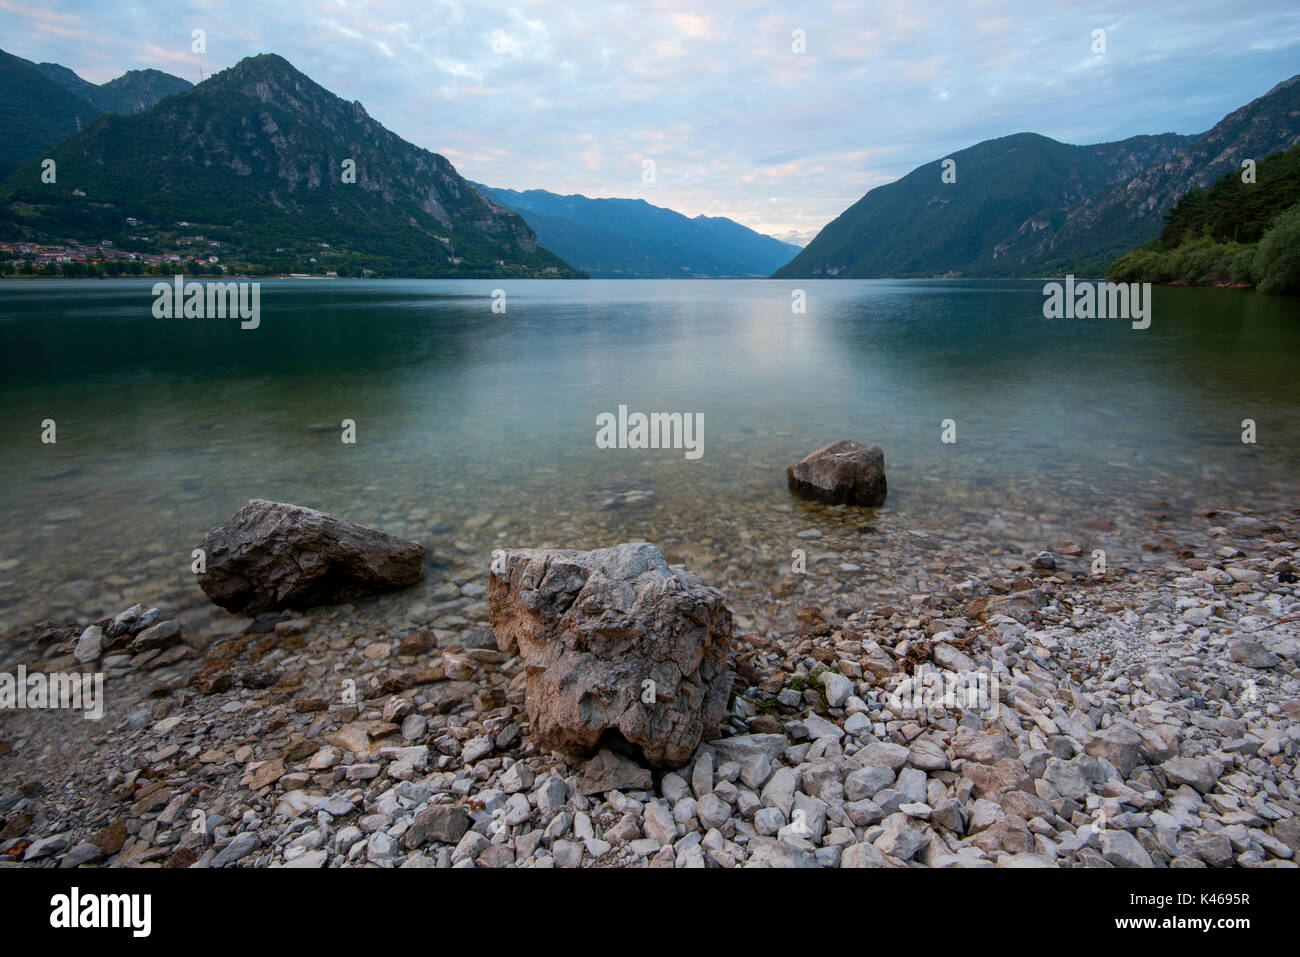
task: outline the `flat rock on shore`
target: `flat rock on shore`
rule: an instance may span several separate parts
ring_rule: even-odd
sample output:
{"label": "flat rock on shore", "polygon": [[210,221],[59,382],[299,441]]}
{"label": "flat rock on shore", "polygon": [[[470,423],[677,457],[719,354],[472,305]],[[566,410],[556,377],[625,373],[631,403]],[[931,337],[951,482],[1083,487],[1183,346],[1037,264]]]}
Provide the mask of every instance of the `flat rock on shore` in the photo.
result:
{"label": "flat rock on shore", "polygon": [[201,588],[212,602],[231,611],[252,612],[335,603],[415,584],[422,577],[423,546],[326,513],[296,505],[252,499],[233,516],[207,532],[198,546],[206,553],[206,571],[197,576]]}

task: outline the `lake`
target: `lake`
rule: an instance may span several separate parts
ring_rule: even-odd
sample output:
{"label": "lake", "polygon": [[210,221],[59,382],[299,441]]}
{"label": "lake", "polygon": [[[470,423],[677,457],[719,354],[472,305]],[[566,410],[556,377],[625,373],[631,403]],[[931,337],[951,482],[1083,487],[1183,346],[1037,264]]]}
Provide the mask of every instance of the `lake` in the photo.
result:
{"label": "lake", "polygon": [[[833,592],[859,601],[927,586],[912,553],[934,548],[1019,559],[1064,538],[1140,563],[1196,509],[1294,504],[1300,463],[1300,313],[1297,301],[1232,289],[1155,288],[1150,329],[1136,330],[1123,320],[1043,318],[1043,283],[1031,281],[263,281],[258,329],[241,329],[238,319],[154,319],[152,281],[0,282],[1,443],[0,622],[7,630],[42,617],[115,612],[134,600],[183,606],[204,602],[189,573],[190,552],[203,532],[255,496],[316,507],[414,538],[453,558],[453,582],[486,575],[489,549],[503,545],[589,547],[647,538],[712,580],[733,583],[743,624],[765,625],[766,587],[801,543],[810,543]],[[883,447],[890,492],[882,510],[835,509],[791,500],[784,467],[842,436]],[[596,419],[622,405],[633,411],[702,414],[702,456],[689,459],[681,449],[598,449]],[[795,288],[806,291],[806,314],[790,310]],[[1242,443],[1242,420],[1254,420],[1257,443]],[[40,441],[46,419],[56,422],[57,443]],[[355,422],[355,444],[341,442],[343,419]],[[941,441],[944,420],[952,420],[957,442]],[[497,288],[505,290],[505,312],[491,309]]]}

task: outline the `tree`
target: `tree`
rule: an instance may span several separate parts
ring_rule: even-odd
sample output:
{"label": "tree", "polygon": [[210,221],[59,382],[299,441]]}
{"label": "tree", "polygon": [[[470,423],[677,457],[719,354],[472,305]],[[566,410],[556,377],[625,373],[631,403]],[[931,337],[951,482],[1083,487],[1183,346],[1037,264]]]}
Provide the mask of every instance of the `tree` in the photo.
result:
{"label": "tree", "polygon": [[1253,270],[1258,280],[1258,290],[1265,293],[1300,293],[1300,203],[1278,216],[1259,244],[1255,259]]}

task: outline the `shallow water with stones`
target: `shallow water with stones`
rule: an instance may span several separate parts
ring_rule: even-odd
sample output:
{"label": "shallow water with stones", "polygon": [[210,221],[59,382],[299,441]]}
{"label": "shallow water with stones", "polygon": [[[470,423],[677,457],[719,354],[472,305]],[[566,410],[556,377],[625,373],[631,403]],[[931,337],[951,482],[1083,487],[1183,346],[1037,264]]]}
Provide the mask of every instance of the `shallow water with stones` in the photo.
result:
{"label": "shallow water with stones", "polygon": [[[1300,460],[1300,331],[1294,302],[1236,290],[1156,288],[1150,329],[1136,331],[1120,320],[1044,320],[1042,283],[1001,281],[405,282],[264,282],[260,328],[242,331],[235,320],[155,320],[149,282],[0,282],[1,446],[0,633],[46,618],[90,619],[142,600],[200,617],[211,610],[190,573],[190,551],[204,531],[255,496],[317,507],[421,541],[440,559],[415,589],[358,603],[356,615],[371,628],[397,628],[433,615],[448,582],[485,581],[491,548],[514,546],[594,547],[645,538],[722,588],[746,629],[774,629],[799,597],[854,605],[900,599],[1071,540],[1083,551],[1064,565],[1083,571],[1093,548],[1130,567],[1167,558],[1196,510],[1217,506],[1266,508],[1294,504]],[[783,470],[812,449],[843,436],[883,446],[891,493],[882,510],[830,508],[791,499]],[[634,411],[703,413],[703,457],[689,461],[682,450],[597,449],[595,417],[622,404]],[[809,575],[792,578],[791,551],[806,550]],[[343,418],[357,422],[357,444],[339,441]],[[57,421],[57,444],[40,442],[42,420]],[[807,313],[791,313],[792,289],[807,291]],[[494,288],[507,291],[506,314],[490,311]],[[1241,443],[1244,418],[1256,421],[1257,444]],[[772,585],[791,580],[791,601],[774,601]],[[955,421],[957,443],[940,441],[943,419]]]}

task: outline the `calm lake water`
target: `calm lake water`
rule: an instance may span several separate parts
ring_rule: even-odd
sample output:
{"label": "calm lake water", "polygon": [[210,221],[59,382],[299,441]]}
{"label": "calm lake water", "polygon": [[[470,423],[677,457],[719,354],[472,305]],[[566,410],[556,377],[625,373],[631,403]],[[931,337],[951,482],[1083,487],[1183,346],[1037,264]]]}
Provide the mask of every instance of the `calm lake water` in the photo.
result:
{"label": "calm lake water", "polygon": [[[199,593],[188,576],[189,551],[202,533],[254,496],[314,506],[405,534],[475,564],[496,544],[588,547],[649,537],[670,555],[744,579],[786,556],[797,532],[827,522],[940,535],[993,526],[1007,548],[1044,548],[1054,537],[1083,540],[1082,525],[1100,519],[1138,530],[1147,511],[1295,502],[1300,444],[1300,304],[1238,290],[1156,288],[1150,329],[1133,331],[1125,320],[1044,320],[1042,283],[1013,281],[265,281],[259,329],[242,331],[237,319],[155,319],[150,281],[0,283],[0,504],[0,624],[12,627],[60,611],[119,611],[123,600],[157,600],[157,591]],[[878,514],[792,503],[783,469],[806,453],[843,436],[884,447],[890,493]],[[597,449],[596,416],[623,405],[634,411],[703,413],[704,455],[688,461],[681,450]],[[794,287],[807,291],[807,314],[790,311]],[[356,421],[356,444],[340,441],[342,419]],[[57,444],[40,441],[44,419],[57,422]],[[940,441],[944,419],[955,420],[957,444]],[[1258,443],[1240,441],[1245,418],[1256,422]],[[491,311],[494,288],[506,290],[506,313]]]}

